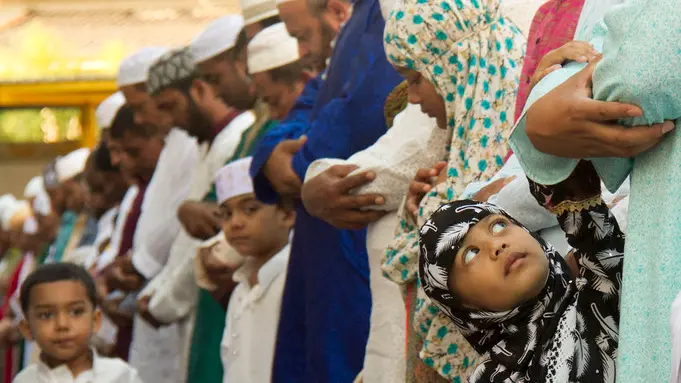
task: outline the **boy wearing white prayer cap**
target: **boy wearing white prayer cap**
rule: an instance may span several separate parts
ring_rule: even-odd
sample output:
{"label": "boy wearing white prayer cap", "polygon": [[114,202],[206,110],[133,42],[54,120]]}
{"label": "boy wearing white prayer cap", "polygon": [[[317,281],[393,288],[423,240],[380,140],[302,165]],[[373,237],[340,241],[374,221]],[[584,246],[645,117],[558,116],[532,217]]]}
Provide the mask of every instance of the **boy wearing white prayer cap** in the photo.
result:
{"label": "boy wearing white prayer cap", "polygon": [[31,203],[37,196],[40,192],[44,190],[44,183],[42,175],[34,177],[29,181],[25,187],[24,192],[24,198]]}
{"label": "boy wearing white prayer cap", "polygon": [[286,117],[312,75],[300,59],[297,40],[288,34],[284,23],[278,23],[259,32],[248,44],[247,57],[248,71],[255,85],[258,96],[268,105],[271,117],[277,120],[281,120]]}
{"label": "boy wearing white prayer cap", "polygon": [[216,174],[216,188],[223,220],[223,232],[229,245],[244,257],[240,267],[233,272],[233,280],[238,284],[229,300],[224,332],[222,337],[221,354],[224,370],[223,383],[240,382],[270,382],[273,356],[289,253],[289,236],[295,220],[295,211],[283,205],[266,205],[256,199],[249,173],[251,157],[232,162]]}

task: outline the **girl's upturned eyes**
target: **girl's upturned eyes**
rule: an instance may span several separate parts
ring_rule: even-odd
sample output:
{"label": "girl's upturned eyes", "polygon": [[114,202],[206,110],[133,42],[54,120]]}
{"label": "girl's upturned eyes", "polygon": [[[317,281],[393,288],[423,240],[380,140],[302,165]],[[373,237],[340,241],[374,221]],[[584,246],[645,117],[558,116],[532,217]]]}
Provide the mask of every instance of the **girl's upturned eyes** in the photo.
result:
{"label": "girl's upturned eyes", "polygon": [[465,250],[463,254],[463,258],[464,264],[468,264],[475,256],[477,256],[480,250],[477,248],[472,247]]}
{"label": "girl's upturned eyes", "polygon": [[497,234],[504,230],[509,225],[504,221],[498,221],[494,223],[491,228],[491,232],[494,234]]}

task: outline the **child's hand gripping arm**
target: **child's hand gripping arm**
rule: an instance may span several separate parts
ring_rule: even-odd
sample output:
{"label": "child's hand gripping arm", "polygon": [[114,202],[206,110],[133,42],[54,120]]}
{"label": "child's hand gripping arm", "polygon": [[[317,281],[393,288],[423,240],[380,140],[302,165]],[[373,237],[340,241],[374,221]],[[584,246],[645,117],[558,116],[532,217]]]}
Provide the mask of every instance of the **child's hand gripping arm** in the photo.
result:
{"label": "child's hand gripping arm", "polygon": [[578,277],[584,278],[589,288],[598,293],[608,296],[608,301],[618,307],[619,301],[624,244],[625,237],[608,207],[601,197],[601,185],[598,175],[590,162],[581,161],[571,175],[563,182],[550,186],[540,185],[530,181],[531,192],[540,204],[556,215],[562,229],[565,233],[569,243],[573,248],[579,271]]}

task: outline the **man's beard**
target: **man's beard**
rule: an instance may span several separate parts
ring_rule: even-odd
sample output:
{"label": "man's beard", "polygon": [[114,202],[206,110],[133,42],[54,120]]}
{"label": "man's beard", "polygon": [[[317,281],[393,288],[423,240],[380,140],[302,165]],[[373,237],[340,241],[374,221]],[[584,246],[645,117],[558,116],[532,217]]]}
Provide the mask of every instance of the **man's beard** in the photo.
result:
{"label": "man's beard", "polygon": [[186,130],[193,136],[197,138],[201,142],[212,141],[213,137],[212,130],[212,124],[204,114],[200,110],[192,98],[193,97],[188,97],[189,104],[188,109],[189,116],[188,123],[189,125]]}
{"label": "man's beard", "polygon": [[333,48],[331,46],[332,41],[336,38],[337,33],[322,19],[320,17],[320,45],[319,54],[315,54],[313,58],[312,56],[310,59],[314,66],[320,72],[326,69],[327,60],[329,60],[333,52]]}

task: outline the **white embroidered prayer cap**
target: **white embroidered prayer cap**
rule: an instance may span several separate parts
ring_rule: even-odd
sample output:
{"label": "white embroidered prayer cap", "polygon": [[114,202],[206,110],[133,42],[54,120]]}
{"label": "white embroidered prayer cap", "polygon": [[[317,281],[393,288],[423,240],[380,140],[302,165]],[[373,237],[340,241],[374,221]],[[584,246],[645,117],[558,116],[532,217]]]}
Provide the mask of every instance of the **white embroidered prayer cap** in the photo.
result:
{"label": "white embroidered prayer cap", "polygon": [[292,63],[300,59],[297,39],[293,38],[287,31],[285,24],[283,22],[267,27],[255,35],[248,45],[247,62],[249,73],[260,73]]}
{"label": "white embroidered prayer cap", "polygon": [[81,148],[71,152],[68,154],[58,159],[55,166],[58,179],[59,182],[62,183],[80,174],[84,171],[87,160],[90,155],[90,149],[86,148]]}
{"label": "white embroidered prayer cap", "polygon": [[111,95],[107,98],[101,103],[100,103],[95,112],[97,123],[100,129],[109,129],[116,115],[120,109],[126,102],[125,98],[120,91]]}
{"label": "white embroidered prayer cap", "polygon": [[158,47],[146,47],[130,55],[123,60],[120,65],[117,78],[117,84],[119,88],[126,86],[144,83],[146,82],[149,68],[157,59],[168,51],[168,48]]}
{"label": "white embroidered prayer cap", "polygon": [[24,234],[32,235],[37,234],[38,230],[38,224],[36,218],[32,215],[30,215],[24,222],[22,230]]}
{"label": "white embroidered prayer cap", "polygon": [[278,15],[277,3],[276,0],[240,0],[240,4],[245,25],[250,25],[268,18]]}
{"label": "white embroidered prayer cap", "polygon": [[295,0],[276,0],[276,3],[277,5],[293,1]]}
{"label": "white embroidered prayer cap", "polygon": [[[27,217],[31,215],[31,209],[29,204],[25,201],[15,201],[4,210],[1,218],[0,219],[3,230],[18,229],[23,229],[23,223]],[[22,227],[14,227],[20,223],[21,223]]]}
{"label": "white embroidered prayer cap", "polygon": [[240,15],[228,15],[219,18],[210,23],[191,43],[189,47],[191,53],[194,57],[194,64],[202,63],[234,47],[240,33],[244,26],[244,18]]}
{"label": "white embroidered prayer cap", "polygon": [[39,194],[33,202],[33,209],[34,213],[44,217],[50,215],[51,211],[51,202],[48,193],[44,191]]}
{"label": "white embroidered prayer cap", "polygon": [[232,162],[220,169],[215,176],[215,181],[218,204],[221,204],[232,198],[248,194],[254,193],[254,187],[249,172],[250,166],[252,161],[252,157],[247,157]]}
{"label": "white embroidered prayer cap", "polygon": [[37,197],[40,192],[44,190],[44,182],[42,176],[35,176],[28,182],[24,190],[24,198],[28,199]]}

